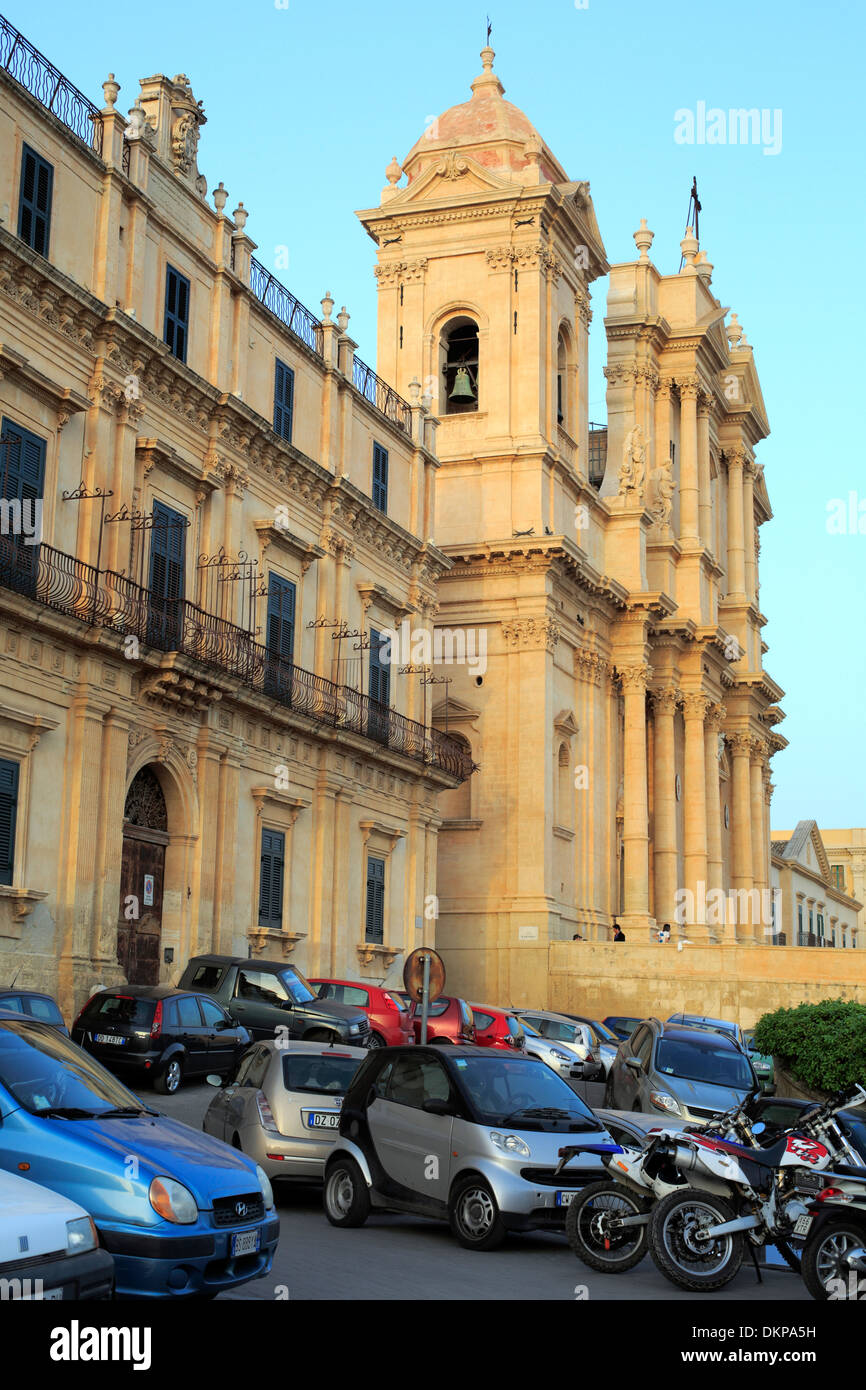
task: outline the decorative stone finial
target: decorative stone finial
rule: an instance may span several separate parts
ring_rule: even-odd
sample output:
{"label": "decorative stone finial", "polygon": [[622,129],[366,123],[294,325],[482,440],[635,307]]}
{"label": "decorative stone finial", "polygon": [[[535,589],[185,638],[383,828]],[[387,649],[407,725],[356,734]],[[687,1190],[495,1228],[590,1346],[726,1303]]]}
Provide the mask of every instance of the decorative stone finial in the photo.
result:
{"label": "decorative stone finial", "polygon": [[485,73],[491,73],[493,69],[493,63],[495,56],[495,51],[488,45],[482,50],[480,54],[482,61],[483,69]]}
{"label": "decorative stone finial", "polygon": [[395,186],[402,175],[402,168],[397,159],[395,154],[386,170],[386,177],[390,186]]}
{"label": "decorative stone finial", "polygon": [[726,334],[731,349],[736,349],[744,335],[736,313],[732,313],[731,318],[726,330]]}
{"label": "decorative stone finial", "polygon": [[124,136],[129,140],[139,140],[144,136],[146,125],[146,119],[144,110],[141,104],[141,100],[139,97],[128,113],[129,123]]}
{"label": "decorative stone finial", "polygon": [[649,258],[648,253],[654,239],[654,233],[648,229],[646,218],[642,218],[638,230],[633,233],[633,238],[640,255],[640,260],[646,262]]}
{"label": "decorative stone finial", "polygon": [[337,317],[337,323],[341,333],[345,333],[351,316],[347,311],[346,306],[344,305]]}
{"label": "decorative stone finial", "polygon": [[113,110],[120,90],[120,85],[115,80],[114,73],[109,73],[107,79],[102,85],[106,110]]}
{"label": "decorative stone finial", "polygon": [[700,277],[706,284],[710,283],[712,277],[713,265],[709,262],[706,252],[702,250],[695,256],[694,267]]}
{"label": "decorative stone finial", "polygon": [[217,188],[212,191],[212,197],[216,208],[219,214],[222,215],[228,198],[228,193],[224,186],[224,184],[221,180]]}
{"label": "decorative stone finial", "polygon": [[699,243],[693,232],[693,227],[687,226],[684,238],[680,242],[681,251],[686,263],[686,267],[691,267],[694,261],[699,247]]}
{"label": "decorative stone finial", "polygon": [[322,308],[322,319],[323,323],[332,323],[331,317],[334,301],[329,291],[326,290],[326,294],[320,301]]}
{"label": "decorative stone finial", "polygon": [[420,401],[421,384],[414,376],[408,387],[410,404],[414,406],[418,406]]}
{"label": "decorative stone finial", "polygon": [[240,232],[244,231],[248,217],[248,212],[245,208],[242,200],[232,214],[236,229]]}
{"label": "decorative stone finial", "polygon": [[486,94],[492,90],[501,96],[505,90],[497,75],[493,71],[494,50],[488,45],[481,52],[483,71],[470,86],[473,94]]}

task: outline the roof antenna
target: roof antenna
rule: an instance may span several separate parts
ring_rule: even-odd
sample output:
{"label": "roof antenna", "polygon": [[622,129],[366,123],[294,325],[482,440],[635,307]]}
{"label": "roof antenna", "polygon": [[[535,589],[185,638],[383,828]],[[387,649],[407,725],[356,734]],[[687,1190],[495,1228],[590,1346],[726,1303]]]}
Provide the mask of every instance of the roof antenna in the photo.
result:
{"label": "roof antenna", "polygon": [[[699,200],[696,179],[693,175],[693,180],[687,214],[686,227],[693,227],[695,237],[699,244],[700,239],[699,232],[699,216],[702,206]],[[685,261],[685,255],[681,256],[680,271]]]}

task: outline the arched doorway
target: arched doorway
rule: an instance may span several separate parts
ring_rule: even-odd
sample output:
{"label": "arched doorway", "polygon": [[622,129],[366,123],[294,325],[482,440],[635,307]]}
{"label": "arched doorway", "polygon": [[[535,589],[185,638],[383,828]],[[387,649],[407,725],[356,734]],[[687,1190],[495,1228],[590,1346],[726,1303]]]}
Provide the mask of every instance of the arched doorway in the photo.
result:
{"label": "arched doorway", "polygon": [[151,767],[146,766],[137,773],[128,790],[124,810],[121,886],[117,935],[117,958],[129,984],[154,985],[159,982],[159,952],[161,931],[165,854],[168,842],[166,801],[160,783]]}

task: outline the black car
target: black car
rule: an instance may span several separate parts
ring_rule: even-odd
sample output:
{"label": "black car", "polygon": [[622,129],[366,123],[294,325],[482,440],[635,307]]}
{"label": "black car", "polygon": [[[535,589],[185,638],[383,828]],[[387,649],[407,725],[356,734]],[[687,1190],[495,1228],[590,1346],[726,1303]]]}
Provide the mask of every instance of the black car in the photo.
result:
{"label": "black car", "polygon": [[58,1005],[52,997],[44,993],[7,987],[0,987],[0,1011],[7,1010],[33,1018],[55,1028],[65,1036],[70,1036]]}
{"label": "black car", "polygon": [[357,1007],[318,998],[314,989],[296,967],[283,962],[209,954],[191,958],[180,978],[180,987],[207,994],[219,1002],[235,1020],[247,1028],[255,1040],[270,1040],[281,1037],[308,1041],[337,1042],[362,1047],[369,1045],[370,1024],[367,1014]]}
{"label": "black car", "polygon": [[232,1074],[251,1040],[246,1028],[235,1023],[215,1000],[185,989],[168,986],[125,986],[101,991],[92,996],[73,1023],[72,1040],[97,1058],[102,1064],[131,1083],[149,1078],[161,1094],[175,1094],[184,1077]]}

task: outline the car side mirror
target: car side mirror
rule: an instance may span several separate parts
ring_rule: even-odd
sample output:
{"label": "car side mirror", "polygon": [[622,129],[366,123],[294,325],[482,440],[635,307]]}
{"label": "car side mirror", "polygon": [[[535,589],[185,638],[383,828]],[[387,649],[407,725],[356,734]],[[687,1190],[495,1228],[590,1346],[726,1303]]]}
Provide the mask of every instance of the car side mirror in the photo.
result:
{"label": "car side mirror", "polygon": [[627,1057],[625,1060],[626,1065],[636,1071],[642,1071],[642,1063],[639,1057]]}
{"label": "car side mirror", "polygon": [[450,1102],[439,1099],[428,1099],[423,1102],[422,1106],[422,1110],[426,1113],[434,1115],[446,1116],[452,1114],[452,1107]]}
{"label": "car side mirror", "polygon": [[293,1010],[293,1000],[288,999],[280,1002],[280,1008],[284,1010]]}

